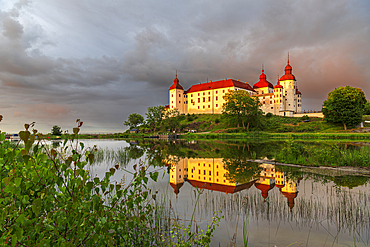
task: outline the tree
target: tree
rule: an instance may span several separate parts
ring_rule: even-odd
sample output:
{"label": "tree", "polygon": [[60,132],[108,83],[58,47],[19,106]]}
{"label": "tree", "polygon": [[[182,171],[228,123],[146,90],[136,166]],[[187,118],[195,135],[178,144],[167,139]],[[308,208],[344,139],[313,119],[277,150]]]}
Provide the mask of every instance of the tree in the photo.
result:
{"label": "tree", "polygon": [[364,92],[358,88],[354,88],[350,86],[344,87],[338,87],[328,94],[328,99],[324,101],[323,107],[322,111],[327,122],[343,124],[346,131],[347,126],[353,126],[357,124],[362,121],[362,117],[365,105],[367,101]]}
{"label": "tree", "polygon": [[164,106],[155,106],[151,107],[148,107],[148,111],[146,114],[146,121],[147,125],[151,128],[151,131],[155,131],[156,127],[159,125],[162,120],[164,108]]}
{"label": "tree", "polygon": [[364,108],[364,112],[363,115],[370,115],[370,103],[368,100],[365,104]]}
{"label": "tree", "polygon": [[54,135],[62,135],[62,132],[61,127],[60,127],[56,125],[54,125],[51,130],[51,134]]}
{"label": "tree", "polygon": [[144,117],[137,113],[133,113],[128,116],[128,120],[124,122],[124,125],[129,126],[131,128],[136,128],[136,127],[144,122]]}
{"label": "tree", "polygon": [[178,110],[179,109],[173,108],[175,109],[171,109],[164,112],[164,117],[162,121],[163,126],[167,129],[174,130],[177,128],[179,128],[180,120],[180,114]]}
{"label": "tree", "polygon": [[261,117],[263,113],[260,107],[260,103],[258,97],[251,97],[247,91],[241,90],[236,91],[229,91],[224,97],[226,102],[223,106],[223,114],[233,122],[237,124],[238,127],[242,125],[245,130],[247,125],[247,131],[250,125],[252,127],[259,125]]}

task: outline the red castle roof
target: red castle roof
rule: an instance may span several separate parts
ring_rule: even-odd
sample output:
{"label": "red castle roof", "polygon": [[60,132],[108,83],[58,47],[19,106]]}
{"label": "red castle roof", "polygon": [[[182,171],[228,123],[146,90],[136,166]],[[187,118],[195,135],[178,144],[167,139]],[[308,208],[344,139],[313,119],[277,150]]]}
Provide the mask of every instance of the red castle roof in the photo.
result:
{"label": "red castle roof", "polygon": [[218,191],[227,193],[231,193],[231,194],[245,189],[249,189],[255,182],[257,180],[253,180],[247,183],[243,184],[235,185],[237,186],[226,185],[215,183],[202,182],[195,180],[187,180],[192,186],[197,188],[210,190],[214,191]]}
{"label": "red castle roof", "polygon": [[262,73],[259,78],[261,79],[256,83],[255,83],[253,87],[254,89],[259,88],[268,87],[273,88],[273,85],[269,82],[266,80],[266,75],[264,74],[264,70],[262,70]]}
{"label": "red castle roof", "polygon": [[176,184],[170,183],[170,185],[173,189],[174,187],[174,193],[177,195],[178,194],[180,189],[183,185],[183,183],[178,183]]}
{"label": "red castle roof", "polygon": [[169,89],[169,90],[174,89],[178,89],[183,90],[183,88],[179,83],[179,81],[177,77],[177,73],[176,75],[176,78],[174,79],[174,83]]}
{"label": "red castle roof", "polygon": [[298,192],[289,193],[287,192],[282,192],[283,195],[287,198],[287,202],[288,206],[288,208],[289,206],[291,213],[294,206],[294,199],[297,197],[298,193]]}
{"label": "red castle roof", "polygon": [[276,88],[284,88],[282,87],[284,86],[280,85],[280,81],[278,78],[277,85],[274,86],[274,90]]}
{"label": "red castle roof", "polygon": [[254,183],[255,187],[261,191],[261,194],[262,196],[265,200],[266,202],[266,198],[268,197],[268,191],[270,191],[273,187],[274,189],[274,184],[269,185],[257,183]]}
{"label": "red castle roof", "polygon": [[294,81],[296,80],[294,75],[292,73],[292,68],[289,63],[289,56],[288,58],[288,63],[285,68],[285,75],[283,75],[280,79],[280,81],[289,80],[294,80]]}
{"label": "red castle roof", "polygon": [[247,90],[254,91],[252,87],[247,83],[242,82],[237,80],[231,79],[226,79],[224,80],[216,81],[205,83],[193,85],[185,92],[188,93],[189,93],[201,91],[213,89],[223,88],[230,87],[235,87],[242,88]]}

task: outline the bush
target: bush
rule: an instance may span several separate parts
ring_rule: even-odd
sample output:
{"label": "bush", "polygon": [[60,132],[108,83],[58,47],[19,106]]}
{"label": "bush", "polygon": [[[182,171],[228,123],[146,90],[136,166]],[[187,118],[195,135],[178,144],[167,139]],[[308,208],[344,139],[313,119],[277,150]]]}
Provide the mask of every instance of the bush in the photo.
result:
{"label": "bush", "polygon": [[220,122],[219,118],[216,118],[215,121],[216,125],[217,124]]}
{"label": "bush", "polygon": [[161,228],[155,225],[154,216],[155,209],[154,205],[155,193],[151,195],[147,185],[150,178],[156,182],[159,172],[148,172],[148,166],[141,163],[133,166],[132,181],[124,185],[110,183],[110,178],[120,166],[116,165],[110,168],[102,179],[98,177],[90,177],[89,171],[84,168],[93,162],[96,148],[85,148],[83,143],[78,142],[78,134],[83,123],[78,120],[77,127],[73,128],[73,134],[67,136],[59,152],[43,142],[43,136],[34,129],[29,131],[34,125],[25,124],[25,130],[19,132],[20,139],[24,142],[24,146],[12,147],[10,142],[5,139],[5,132],[0,134],[0,158],[3,162],[0,166],[1,185],[0,196],[0,246],[48,246],[56,244],[64,246],[166,246],[176,244],[176,240],[169,237],[170,232],[179,237],[185,236],[188,243],[202,245],[209,244],[215,227],[215,221],[210,225],[205,233],[190,233],[191,223],[184,229],[178,229],[178,225],[171,225],[168,233],[164,232]]}
{"label": "bush", "polygon": [[305,115],[301,117],[300,120],[302,121],[309,120],[310,119],[308,115]]}
{"label": "bush", "polygon": [[266,114],[267,119],[268,118],[270,118],[274,115],[273,114],[269,112],[269,113]]}

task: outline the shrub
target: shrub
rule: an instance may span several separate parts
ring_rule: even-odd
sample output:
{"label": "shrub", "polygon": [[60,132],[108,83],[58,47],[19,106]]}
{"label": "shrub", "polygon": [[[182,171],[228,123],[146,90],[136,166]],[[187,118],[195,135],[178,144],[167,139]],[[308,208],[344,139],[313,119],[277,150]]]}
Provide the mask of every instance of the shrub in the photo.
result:
{"label": "shrub", "polygon": [[268,118],[270,118],[274,115],[273,114],[269,112],[269,113],[266,114],[267,119]]}
{"label": "shrub", "polygon": [[0,195],[0,246],[48,246],[56,244],[62,246],[167,246],[168,242],[177,243],[172,239],[163,242],[163,235],[165,239],[172,234],[179,236],[185,232],[186,242],[191,245],[195,243],[201,245],[209,244],[215,226],[214,221],[205,233],[190,233],[190,224],[184,229],[178,230],[176,225],[170,227],[166,233],[154,224],[154,207],[155,193],[151,194],[147,186],[149,178],[156,181],[158,176],[158,172],[148,172],[148,166],[141,163],[133,166],[132,181],[124,185],[110,183],[110,178],[120,166],[118,164],[110,168],[102,179],[98,177],[90,177],[89,171],[84,168],[93,162],[97,148],[85,148],[83,143],[78,142],[78,134],[83,123],[77,119],[77,127],[73,128],[73,134],[67,136],[59,151],[46,145],[41,134],[34,129],[30,131],[34,124],[25,124],[25,131],[20,131],[19,136],[25,145],[12,147],[10,142],[5,139],[5,132],[0,134],[0,157],[2,161],[0,165],[1,186]]}
{"label": "shrub", "polygon": [[302,121],[309,120],[310,119],[308,115],[305,115],[301,117],[300,120]]}

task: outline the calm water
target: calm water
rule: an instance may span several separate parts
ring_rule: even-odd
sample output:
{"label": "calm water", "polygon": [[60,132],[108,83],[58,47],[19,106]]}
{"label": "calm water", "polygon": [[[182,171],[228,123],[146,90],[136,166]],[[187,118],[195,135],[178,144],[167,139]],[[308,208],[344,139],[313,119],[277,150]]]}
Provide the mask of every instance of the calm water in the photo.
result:
{"label": "calm water", "polygon": [[[248,238],[248,246],[370,246],[370,192],[369,177],[341,172],[335,172],[314,168],[301,168],[278,166],[272,164],[248,162],[252,158],[272,158],[275,151],[282,147],[282,142],[229,143],[219,142],[192,142],[142,143],[108,140],[84,140],[85,146],[97,145],[100,150],[97,156],[98,163],[89,168],[92,176],[102,177],[110,167],[118,163],[123,168],[130,170],[132,165],[141,161],[154,163],[153,170],[158,170],[161,174],[158,183],[151,183],[152,189],[159,191],[159,199],[165,201],[174,216],[188,223],[194,212],[196,224],[204,229],[210,223],[215,211],[221,211],[224,216],[214,234],[212,246],[244,246],[243,228]],[[111,179],[118,182],[127,181],[131,178],[122,170]],[[163,167],[159,166],[164,156],[167,166]]]}

